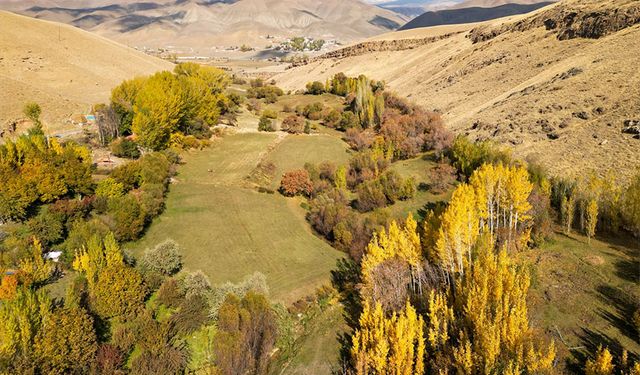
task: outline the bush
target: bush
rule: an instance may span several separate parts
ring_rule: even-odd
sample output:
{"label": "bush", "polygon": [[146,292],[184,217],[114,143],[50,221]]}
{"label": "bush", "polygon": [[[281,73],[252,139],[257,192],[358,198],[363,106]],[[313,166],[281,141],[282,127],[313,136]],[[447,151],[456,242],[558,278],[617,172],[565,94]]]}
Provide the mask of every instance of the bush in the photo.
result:
{"label": "bush", "polygon": [[34,217],[27,222],[30,231],[44,246],[48,246],[62,240],[64,232],[64,223],[65,217],[60,213],[54,211],[45,206],[40,209],[37,216]]}
{"label": "bush", "polygon": [[176,333],[180,335],[184,335],[189,334],[199,329],[203,325],[209,321],[209,306],[205,297],[197,295],[183,300],[179,307],[177,312],[173,313],[169,319],[170,325],[174,328]]}
{"label": "bush", "polygon": [[383,192],[387,199],[388,203],[392,204],[400,198],[402,194],[403,188],[403,180],[397,172],[390,170],[381,175],[379,179],[380,184]]}
{"label": "bush", "polygon": [[124,185],[121,183],[110,177],[109,177],[99,182],[96,188],[95,195],[101,198],[115,198],[120,197],[124,195]]}
{"label": "bush", "polygon": [[347,128],[345,135],[345,142],[353,149],[357,151],[361,151],[371,147],[375,139],[375,134],[372,129],[360,130],[356,128]]}
{"label": "bush", "polygon": [[281,128],[284,131],[294,134],[299,134],[304,131],[305,123],[304,118],[296,115],[291,115],[283,120]]}
{"label": "bush", "polygon": [[455,182],[456,178],[456,169],[451,165],[445,161],[446,162],[439,163],[429,172],[430,180],[429,186],[431,190],[434,194],[441,194],[447,191],[451,185]]}
{"label": "bush", "polygon": [[262,105],[261,102],[254,98],[252,98],[248,100],[246,105],[247,109],[248,110],[254,113],[258,114],[261,110]]}
{"label": "bush", "polygon": [[259,131],[270,132],[274,132],[276,129],[274,125],[273,121],[264,115],[259,119],[258,129]]}
{"label": "bush", "polygon": [[284,196],[306,195],[310,195],[313,190],[313,185],[310,179],[308,171],[304,169],[290,171],[283,175],[281,182],[280,190]]}
{"label": "bush", "polygon": [[158,290],[157,295],[157,300],[159,303],[171,308],[174,308],[178,306],[180,302],[185,296],[184,291],[180,287],[177,280],[173,278],[169,278],[163,282]]}
{"label": "bush", "polygon": [[263,99],[268,103],[273,103],[277,102],[278,98],[284,94],[283,90],[275,86],[270,85],[266,86],[261,86],[251,87],[247,92],[247,97],[250,98]]}
{"label": "bush", "polygon": [[323,124],[328,127],[332,128],[336,128],[339,127],[342,116],[340,112],[334,109],[332,109],[326,113],[323,119]]}
{"label": "bush", "polygon": [[201,271],[196,271],[191,273],[186,274],[182,279],[181,286],[186,298],[190,298],[194,296],[203,296],[207,294],[211,291],[211,284],[208,277]]}
{"label": "bush", "polygon": [[313,81],[315,82],[311,82],[307,83],[306,88],[306,93],[312,95],[320,95],[324,93],[325,91],[325,87],[322,83],[318,81]]}
{"label": "bush", "polygon": [[360,126],[358,117],[353,112],[349,111],[344,111],[341,116],[341,118],[339,124],[339,129],[344,130],[355,128],[359,128]]}
{"label": "bush", "polygon": [[273,110],[265,109],[262,114],[262,117],[265,117],[269,119],[277,119],[277,112]]}
{"label": "bush", "polygon": [[371,181],[359,185],[357,192],[358,197],[357,199],[356,206],[360,211],[365,212],[371,211],[378,208],[385,207],[387,204],[387,198],[384,191],[384,188],[379,181]]}
{"label": "bush", "polygon": [[309,104],[304,107],[302,113],[307,119],[312,120],[319,120],[322,116],[322,112],[324,108],[323,104],[319,102],[314,102],[316,103]]}
{"label": "bush", "polygon": [[131,195],[124,195],[126,196],[110,199],[108,206],[108,213],[111,218],[110,226],[118,241],[130,241],[138,238],[144,228],[146,221],[146,215],[137,199]]}
{"label": "bush", "polygon": [[182,264],[182,257],[179,250],[180,250],[179,245],[174,241],[169,239],[159,244],[154,248],[145,250],[144,254],[141,260],[141,264],[144,269],[159,272],[165,275],[170,276],[180,271]]}
{"label": "bush", "polygon": [[140,152],[136,143],[126,138],[118,138],[112,142],[110,147],[113,155],[119,157],[131,159],[136,159],[140,157]]}

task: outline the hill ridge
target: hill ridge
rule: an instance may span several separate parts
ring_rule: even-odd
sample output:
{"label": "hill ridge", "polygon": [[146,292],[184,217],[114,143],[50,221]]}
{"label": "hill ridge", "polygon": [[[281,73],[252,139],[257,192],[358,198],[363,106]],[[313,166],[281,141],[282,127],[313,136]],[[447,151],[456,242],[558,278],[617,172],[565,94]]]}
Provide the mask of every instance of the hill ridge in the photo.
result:
{"label": "hill ridge", "polygon": [[172,70],[172,64],[137,51],[101,36],[97,36],[72,26],[45,20],[39,20],[9,12],[0,11],[0,86],[4,87],[0,95],[0,127],[4,127],[6,122],[21,118],[23,105],[27,102],[36,101],[43,107],[43,119],[52,126],[53,131],[69,127],[63,123],[74,114],[87,112],[91,105],[107,101],[109,97],[111,89],[123,80],[161,70]]}

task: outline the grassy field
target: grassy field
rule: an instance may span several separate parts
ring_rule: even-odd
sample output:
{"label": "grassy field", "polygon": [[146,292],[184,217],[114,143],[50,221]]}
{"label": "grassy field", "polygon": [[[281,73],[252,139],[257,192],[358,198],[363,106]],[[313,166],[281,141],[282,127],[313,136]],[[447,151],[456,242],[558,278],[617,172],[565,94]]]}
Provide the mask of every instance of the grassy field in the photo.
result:
{"label": "grassy field", "polygon": [[300,339],[295,356],[285,363],[281,364],[270,373],[273,375],[284,375],[331,374],[339,367],[341,346],[338,335],[348,331],[343,315],[344,312],[340,304],[332,304],[316,314],[310,319],[308,328],[304,336]]}
{"label": "grassy field", "polygon": [[[236,282],[257,271],[266,275],[272,298],[288,303],[313,292],[314,288],[329,281],[329,272],[342,254],[314,235],[304,220],[304,211],[297,200],[284,198],[278,194],[261,193],[244,187],[244,179],[282,138],[276,134],[241,133],[225,137],[206,150],[192,152],[185,157],[185,164],[181,166],[169,193],[165,212],[155,220],[142,240],[129,245],[135,255],[140,255],[144,249],[170,238],[182,246],[185,268],[192,271],[200,269],[208,275],[213,283],[229,281]],[[308,140],[300,141],[306,147],[292,149],[303,151],[313,147],[313,140],[323,138],[307,135]],[[310,153],[290,153],[290,159],[303,164]],[[285,159],[286,154],[279,157]]]}
{"label": "grassy field", "polygon": [[640,248],[637,242],[623,237],[592,239],[590,245],[585,237],[575,234],[568,236],[557,232],[552,241],[542,247],[518,254],[517,258],[532,268],[532,284],[530,292],[530,321],[533,326],[542,330],[555,340],[561,367],[575,368],[575,363],[583,363],[584,356],[595,351],[598,345],[602,344],[619,353],[623,347],[629,350],[631,357],[640,355],[640,346],[637,335],[629,323],[634,306],[640,299]]}
{"label": "grassy field", "polygon": [[316,134],[311,136],[305,135],[289,136],[277,145],[277,147],[265,157],[265,162],[272,162],[276,167],[275,176],[270,186],[273,189],[277,189],[283,174],[288,171],[295,169],[303,168],[305,163],[319,164],[324,161],[330,161],[337,165],[347,165],[351,154],[346,144],[338,138],[324,134]]}
{"label": "grassy field", "polygon": [[396,162],[390,168],[394,170],[403,178],[414,178],[418,187],[414,198],[410,200],[397,202],[389,208],[390,214],[395,217],[406,217],[410,212],[417,218],[422,218],[429,205],[441,201],[445,202],[449,200],[453,187],[443,194],[435,194],[425,188],[430,182],[429,171],[437,165],[433,160],[432,154],[428,153],[415,158]]}

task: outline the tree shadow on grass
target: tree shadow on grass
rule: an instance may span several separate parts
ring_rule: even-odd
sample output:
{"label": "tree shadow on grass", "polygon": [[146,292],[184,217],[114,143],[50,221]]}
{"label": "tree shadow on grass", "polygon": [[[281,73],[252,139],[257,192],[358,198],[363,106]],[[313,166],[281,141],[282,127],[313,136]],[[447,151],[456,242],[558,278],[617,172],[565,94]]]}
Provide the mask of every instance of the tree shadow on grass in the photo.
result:
{"label": "tree shadow on grass", "polygon": [[636,283],[640,283],[640,259],[632,259],[630,260],[620,260],[615,263],[614,266],[616,270],[616,275],[621,278],[628,281]]}
{"label": "tree shadow on grass", "polygon": [[602,285],[596,288],[600,296],[604,303],[614,308],[615,312],[608,311],[601,309],[598,314],[621,332],[625,336],[633,340],[638,341],[638,335],[631,319],[637,308],[637,301],[631,296],[623,290],[606,285]]}
{"label": "tree shadow on grass", "polygon": [[[567,358],[567,369],[576,374],[584,374],[584,366],[587,360],[594,357],[599,347],[607,348],[614,357],[614,361],[617,361],[622,355],[624,348],[618,340],[610,337],[602,332],[583,328],[581,334],[578,334],[583,346],[580,350],[574,350],[571,357]],[[634,352],[628,352],[628,363],[633,363],[640,359],[639,354]],[[618,363],[618,368],[620,367]]]}
{"label": "tree shadow on grass", "polygon": [[422,208],[418,209],[418,214],[420,218],[420,220],[423,220],[430,211],[432,211],[437,214],[439,214],[443,212],[447,205],[447,201],[438,201],[434,202],[429,202],[425,204]]}
{"label": "tree shadow on grass", "polygon": [[360,268],[357,262],[351,259],[347,259],[343,258],[338,260],[336,267],[331,273],[332,279],[332,284],[340,293],[340,298],[344,308],[344,319],[351,331],[339,333],[337,339],[341,346],[340,353],[341,362],[344,364],[348,362],[349,358],[352,341],[352,332],[358,326],[358,322],[362,309],[362,301],[358,289],[360,282]]}

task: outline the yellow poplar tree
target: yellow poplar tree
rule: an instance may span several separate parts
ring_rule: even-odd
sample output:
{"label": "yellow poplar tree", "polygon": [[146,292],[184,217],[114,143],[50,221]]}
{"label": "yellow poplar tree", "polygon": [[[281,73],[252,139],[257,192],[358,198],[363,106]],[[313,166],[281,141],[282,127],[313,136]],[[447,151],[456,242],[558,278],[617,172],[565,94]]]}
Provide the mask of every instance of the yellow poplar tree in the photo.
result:
{"label": "yellow poplar tree", "polygon": [[603,348],[600,346],[597,351],[594,359],[591,359],[587,361],[585,369],[585,375],[612,375],[614,370],[613,359],[612,355],[607,348]]}
{"label": "yellow poplar tree", "polygon": [[442,215],[438,238],[436,242],[435,253],[439,263],[443,264],[449,271],[454,272],[464,273],[465,265],[469,263],[471,258],[471,250],[479,234],[479,219],[474,190],[470,185],[462,184],[454,191],[448,207]]}
{"label": "yellow poplar tree", "polygon": [[385,317],[382,307],[379,303],[372,309],[367,300],[360,318],[360,327],[353,336],[351,355],[355,369],[357,374],[367,375],[371,374],[418,375],[424,374],[424,364],[425,342],[423,335],[424,327],[424,322],[408,301],[405,309],[398,314],[394,313],[390,318]]}
{"label": "yellow poplar tree", "polygon": [[591,239],[595,235],[598,218],[598,203],[594,198],[588,201],[586,210],[585,221],[585,229],[588,239],[589,244]]}
{"label": "yellow poplar tree", "polygon": [[491,238],[484,236],[479,245],[486,248],[480,252],[472,267],[456,285],[456,302],[465,330],[473,345],[474,358],[478,358],[478,366],[489,374],[501,363],[506,366],[505,360],[510,360],[531,372],[550,368],[555,354],[553,342],[547,350],[536,349],[529,338],[531,333],[528,321],[526,299],[530,283],[528,274],[512,265],[504,248],[497,256],[492,250],[493,246]]}
{"label": "yellow poplar tree", "polygon": [[416,230],[417,224],[411,215],[409,215],[402,228],[394,221],[389,224],[389,230],[382,229],[379,233],[375,234],[373,238],[369,244],[361,262],[361,272],[364,285],[370,283],[371,273],[378,265],[387,260],[397,258],[406,261],[413,271],[417,269],[422,258],[421,251],[420,239]]}

